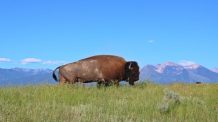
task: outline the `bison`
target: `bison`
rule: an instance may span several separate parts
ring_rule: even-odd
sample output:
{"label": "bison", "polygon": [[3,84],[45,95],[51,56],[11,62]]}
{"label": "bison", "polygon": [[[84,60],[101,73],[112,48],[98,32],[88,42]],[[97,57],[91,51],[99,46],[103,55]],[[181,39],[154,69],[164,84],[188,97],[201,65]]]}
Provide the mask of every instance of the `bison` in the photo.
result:
{"label": "bison", "polygon": [[136,61],[127,61],[123,58],[118,56],[108,55],[96,55],[98,56],[94,56],[80,60],[76,62],[70,63],[56,68],[53,72],[53,77],[57,82],[58,80],[55,74],[56,70],[59,69],[59,83],[61,84],[68,83],[72,84],[77,82],[86,83],[92,82],[96,82],[99,84],[97,85],[114,83],[118,86],[120,81],[124,81],[129,82],[130,85],[134,85],[135,81],[139,80],[139,67]]}

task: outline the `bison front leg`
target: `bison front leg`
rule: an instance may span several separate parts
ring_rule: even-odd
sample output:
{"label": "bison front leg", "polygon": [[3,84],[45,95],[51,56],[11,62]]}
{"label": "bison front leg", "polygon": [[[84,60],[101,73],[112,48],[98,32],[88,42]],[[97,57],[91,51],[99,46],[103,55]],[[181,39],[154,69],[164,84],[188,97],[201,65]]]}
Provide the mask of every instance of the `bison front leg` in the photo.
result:
{"label": "bison front leg", "polygon": [[109,87],[110,83],[104,80],[101,80],[97,81],[97,87],[99,88],[103,86],[107,87],[108,85]]}
{"label": "bison front leg", "polygon": [[116,87],[119,87],[119,80],[115,80],[114,83]]}

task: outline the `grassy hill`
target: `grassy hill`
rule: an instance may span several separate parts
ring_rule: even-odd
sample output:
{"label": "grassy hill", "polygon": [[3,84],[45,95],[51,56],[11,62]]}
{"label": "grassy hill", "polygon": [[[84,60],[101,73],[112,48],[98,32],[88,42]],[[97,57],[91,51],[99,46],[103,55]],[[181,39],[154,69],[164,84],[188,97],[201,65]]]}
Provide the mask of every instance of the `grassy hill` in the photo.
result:
{"label": "grassy hill", "polygon": [[10,122],[40,122],[44,121],[49,122],[77,122],[81,121],[94,122],[113,122],[120,121],[131,122],[139,121],[167,122],[171,121],[184,122],[184,121],[213,122],[218,121],[218,84],[202,84],[198,85],[194,84],[190,85],[185,84],[163,85],[158,85],[147,83],[149,84],[141,84],[133,87],[127,86],[123,86],[118,88],[114,87],[101,88],[76,86],[71,85],[61,86],[52,85],[6,88],[0,88],[0,121],[3,122],[9,121]]}

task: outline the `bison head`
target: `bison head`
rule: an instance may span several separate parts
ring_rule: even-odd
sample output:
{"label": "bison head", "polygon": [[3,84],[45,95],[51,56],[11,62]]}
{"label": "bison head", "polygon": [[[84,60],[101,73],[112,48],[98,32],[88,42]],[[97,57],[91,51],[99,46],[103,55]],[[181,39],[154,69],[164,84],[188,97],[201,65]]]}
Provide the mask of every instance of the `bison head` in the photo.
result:
{"label": "bison head", "polygon": [[138,62],[132,61],[128,62],[127,62],[125,66],[125,78],[127,82],[129,82],[130,85],[134,85],[134,82],[138,80],[139,80],[139,67],[137,63]]}

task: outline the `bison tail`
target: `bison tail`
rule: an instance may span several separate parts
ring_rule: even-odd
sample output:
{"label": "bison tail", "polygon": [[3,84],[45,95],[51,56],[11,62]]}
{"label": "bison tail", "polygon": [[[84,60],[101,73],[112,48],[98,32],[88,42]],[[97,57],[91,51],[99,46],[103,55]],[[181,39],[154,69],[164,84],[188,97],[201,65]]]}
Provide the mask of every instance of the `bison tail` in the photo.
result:
{"label": "bison tail", "polygon": [[57,67],[53,72],[53,79],[56,81],[58,81],[56,74],[55,75],[56,70],[60,68],[61,67]]}

